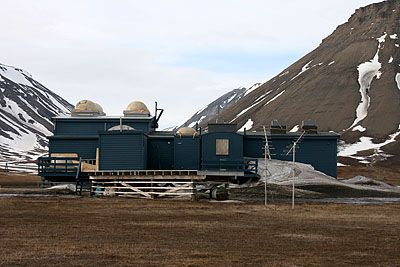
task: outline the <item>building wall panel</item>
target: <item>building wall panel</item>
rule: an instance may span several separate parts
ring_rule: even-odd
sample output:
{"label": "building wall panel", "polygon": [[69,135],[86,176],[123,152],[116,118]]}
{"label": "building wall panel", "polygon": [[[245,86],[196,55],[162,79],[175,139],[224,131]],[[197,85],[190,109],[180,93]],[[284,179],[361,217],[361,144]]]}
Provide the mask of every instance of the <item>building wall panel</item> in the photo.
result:
{"label": "building wall panel", "polygon": [[49,138],[49,153],[76,153],[83,159],[96,159],[96,149],[98,146],[98,137],[92,138],[73,138],[66,137],[62,138]]}
{"label": "building wall panel", "polygon": [[174,142],[174,169],[181,170],[198,170],[200,166],[200,138],[196,137],[197,138],[189,137],[175,137]]}
{"label": "building wall panel", "polygon": [[147,147],[146,137],[143,133],[137,132],[125,131],[123,132],[105,132],[100,134],[99,145],[100,153],[99,170],[146,170],[146,145]]}
{"label": "building wall panel", "polygon": [[[240,166],[234,164],[237,163],[243,162],[243,136],[239,134],[230,132],[215,132],[211,133],[203,134],[201,142],[202,169],[227,169],[231,170],[240,169]],[[217,155],[217,139],[222,140],[226,139],[229,140],[229,155]]]}
{"label": "building wall panel", "polygon": [[167,138],[163,137],[161,138],[155,137],[151,137],[148,139],[147,168],[150,170],[170,170],[174,169],[174,139],[172,135],[171,137]]}

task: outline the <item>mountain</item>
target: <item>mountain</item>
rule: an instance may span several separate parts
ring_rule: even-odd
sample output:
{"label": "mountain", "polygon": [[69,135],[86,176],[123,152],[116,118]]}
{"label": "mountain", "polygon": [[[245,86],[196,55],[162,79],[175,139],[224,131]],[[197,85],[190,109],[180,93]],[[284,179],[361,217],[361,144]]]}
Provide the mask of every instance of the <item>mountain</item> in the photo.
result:
{"label": "mountain", "polygon": [[65,100],[32,78],[29,73],[21,69],[6,65],[0,64],[0,160],[30,160],[45,152],[47,144],[46,135],[51,135],[53,125],[50,118],[57,115],[69,113],[73,106]]}
{"label": "mountain", "polygon": [[235,89],[223,95],[202,109],[198,111],[189,119],[183,124],[176,128],[185,127],[193,127],[197,124],[201,125],[204,122],[209,122],[213,121],[218,118],[218,116],[221,112],[230,107],[236,103],[241,99],[259,87],[262,83],[256,83],[248,88],[243,87]]}
{"label": "mountain", "polygon": [[[320,130],[338,132],[345,143],[341,143],[339,156],[348,157],[344,162],[373,163],[387,158],[389,163],[394,161],[388,159],[400,159],[400,150],[399,146],[400,124],[400,42],[399,37],[400,1],[386,1],[357,9],[347,22],[340,26],[315,49],[271,79],[220,112],[217,117],[219,121],[238,123],[238,127],[246,126],[247,130],[261,130],[263,125],[269,125],[272,119],[276,119],[287,125],[289,129],[297,130],[303,119],[315,119]],[[209,120],[202,119],[201,126],[205,126]]]}

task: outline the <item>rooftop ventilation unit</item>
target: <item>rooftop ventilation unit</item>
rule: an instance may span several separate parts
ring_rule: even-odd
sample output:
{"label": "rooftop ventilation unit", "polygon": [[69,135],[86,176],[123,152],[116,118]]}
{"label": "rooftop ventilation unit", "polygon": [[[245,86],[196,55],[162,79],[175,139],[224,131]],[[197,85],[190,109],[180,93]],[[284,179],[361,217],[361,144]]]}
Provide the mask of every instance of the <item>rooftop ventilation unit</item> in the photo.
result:
{"label": "rooftop ventilation unit", "polygon": [[309,119],[302,121],[301,129],[307,133],[314,133],[314,134],[318,133],[318,128],[315,121],[310,119]]}
{"label": "rooftop ventilation unit", "polygon": [[278,120],[274,119],[275,120],[271,121],[270,130],[271,134],[286,134],[287,130],[287,129],[286,125],[279,122]]}

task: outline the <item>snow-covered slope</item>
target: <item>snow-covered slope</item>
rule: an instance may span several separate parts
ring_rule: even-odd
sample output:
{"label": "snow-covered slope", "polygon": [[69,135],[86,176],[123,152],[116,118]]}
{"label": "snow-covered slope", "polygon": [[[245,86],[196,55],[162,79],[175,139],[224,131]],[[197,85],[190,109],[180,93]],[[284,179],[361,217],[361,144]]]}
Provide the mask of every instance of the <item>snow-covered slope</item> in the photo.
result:
{"label": "snow-covered slope", "polygon": [[205,122],[210,122],[216,119],[221,112],[236,103],[251,92],[258,88],[262,84],[256,83],[248,88],[243,88],[245,87],[235,89],[223,95],[205,107],[198,111],[188,120],[183,124],[179,127],[189,126],[187,127],[194,127],[198,123],[199,125]]}
{"label": "snow-covered slope", "polygon": [[53,116],[69,113],[73,106],[65,100],[48,89],[32,78],[30,74],[23,70],[10,66],[0,64],[0,161],[7,160],[26,160],[33,159],[44,152],[47,145],[46,135],[51,135],[51,131],[53,126],[50,120]]}
{"label": "snow-covered slope", "polygon": [[[303,120],[314,119],[320,131],[334,131],[340,133],[343,142],[339,155],[347,158],[344,164],[375,163],[377,158],[388,159],[385,164],[392,166],[400,166],[400,157],[399,135],[400,115],[400,41],[398,37],[400,33],[399,23],[400,19],[400,1],[385,1],[358,9],[347,22],[340,26],[315,49],[268,81],[219,113],[217,120],[237,123],[239,128],[246,126],[247,130],[262,130],[263,125],[269,126],[272,119],[277,119],[289,129],[298,130]],[[205,126],[208,121],[203,119],[200,126]]]}

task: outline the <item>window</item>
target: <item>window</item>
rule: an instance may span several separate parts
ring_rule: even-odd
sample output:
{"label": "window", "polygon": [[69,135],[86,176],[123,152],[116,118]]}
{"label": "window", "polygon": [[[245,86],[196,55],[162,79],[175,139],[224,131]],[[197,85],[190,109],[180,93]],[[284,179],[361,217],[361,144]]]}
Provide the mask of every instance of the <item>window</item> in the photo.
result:
{"label": "window", "polygon": [[216,155],[229,155],[229,139],[216,139]]}

